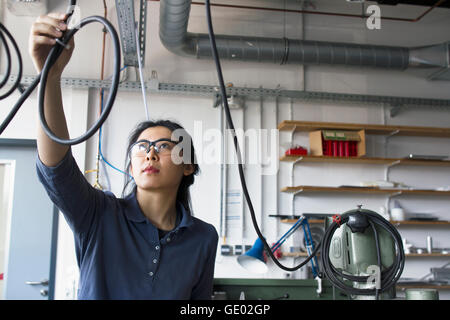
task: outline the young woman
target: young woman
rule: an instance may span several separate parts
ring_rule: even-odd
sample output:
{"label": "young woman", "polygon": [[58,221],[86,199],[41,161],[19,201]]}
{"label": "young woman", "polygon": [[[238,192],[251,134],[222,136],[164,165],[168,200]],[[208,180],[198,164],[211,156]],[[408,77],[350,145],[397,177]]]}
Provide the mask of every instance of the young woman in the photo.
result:
{"label": "young woman", "polygon": [[[80,270],[78,299],[210,299],[212,294],[214,267],[218,237],[215,227],[191,216],[189,188],[199,170],[195,160],[195,152],[190,136],[176,123],[166,120],[142,122],[131,134],[127,154],[127,171],[131,178],[127,180],[124,189],[132,189],[124,198],[118,198],[110,192],[104,192],[92,187],[80,171],[72,155],[70,147],[58,144],[47,137],[39,124],[37,139],[38,148],[37,169],[38,176],[51,199],[63,213],[74,234],[77,259]],[[56,135],[63,138],[69,137],[62,104],[60,82],[62,71],[70,59],[74,46],[72,39],[70,51],[66,49],[50,72],[46,93],[45,114],[49,126]],[[50,14],[38,18],[32,28],[30,38],[30,54],[39,73],[55,39],[68,27],[63,23],[64,14]],[[190,151],[189,161],[179,163],[173,155],[183,156],[186,151]],[[183,139],[174,139],[174,131],[181,131]],[[189,144],[187,149],[179,148],[181,141],[185,146],[187,140]]]}

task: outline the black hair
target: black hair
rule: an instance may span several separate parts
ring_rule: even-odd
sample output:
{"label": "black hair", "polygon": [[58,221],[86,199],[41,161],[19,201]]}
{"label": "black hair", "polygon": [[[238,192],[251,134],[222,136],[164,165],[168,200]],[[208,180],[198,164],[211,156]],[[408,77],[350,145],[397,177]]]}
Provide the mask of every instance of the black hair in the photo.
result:
{"label": "black hair", "polygon": [[137,187],[130,173],[131,161],[129,154],[130,147],[135,143],[143,131],[149,128],[162,126],[168,128],[172,133],[176,130],[182,133],[179,140],[189,141],[190,145],[190,162],[193,166],[194,170],[192,174],[183,177],[178,188],[176,201],[181,203],[188,213],[192,215],[191,200],[189,187],[193,184],[195,179],[194,176],[199,174],[200,170],[196,160],[194,145],[191,137],[183,127],[179,123],[169,120],[149,120],[138,123],[129,136],[127,151],[125,162],[125,173],[124,187],[122,193],[122,197],[124,198],[134,192]]}

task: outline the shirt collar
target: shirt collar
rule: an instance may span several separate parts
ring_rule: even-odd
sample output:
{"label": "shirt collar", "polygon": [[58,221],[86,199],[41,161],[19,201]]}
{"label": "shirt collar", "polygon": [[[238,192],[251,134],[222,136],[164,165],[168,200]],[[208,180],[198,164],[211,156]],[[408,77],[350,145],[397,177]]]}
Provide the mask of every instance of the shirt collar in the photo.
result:
{"label": "shirt collar", "polygon": [[[127,210],[125,210],[126,217],[130,220],[136,222],[145,222],[147,219],[140,207],[137,200],[136,193],[135,189],[131,194],[124,199],[127,204]],[[177,214],[181,216],[181,220],[179,224],[175,229],[185,227],[190,227],[193,223],[193,219],[191,215],[187,211],[181,203],[181,202],[177,201],[176,207],[177,211]]]}

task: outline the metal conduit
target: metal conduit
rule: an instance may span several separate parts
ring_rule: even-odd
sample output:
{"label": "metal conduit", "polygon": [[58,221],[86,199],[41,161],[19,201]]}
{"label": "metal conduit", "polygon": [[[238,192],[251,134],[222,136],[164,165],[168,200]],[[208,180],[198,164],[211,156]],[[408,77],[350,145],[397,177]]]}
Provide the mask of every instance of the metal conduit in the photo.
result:
{"label": "metal conduit", "polygon": [[[341,65],[404,70],[410,67],[441,68],[448,70],[448,44],[432,46],[427,48],[425,57],[421,56],[422,51],[415,48],[362,44],[344,43],[278,38],[257,37],[233,35],[216,35],[219,58],[228,60],[282,64],[303,64],[307,65],[318,64]],[[178,55],[200,59],[211,59],[212,55],[208,34],[192,33],[187,31],[190,11],[192,0],[160,0],[160,28],[159,33],[161,41],[168,50]]]}

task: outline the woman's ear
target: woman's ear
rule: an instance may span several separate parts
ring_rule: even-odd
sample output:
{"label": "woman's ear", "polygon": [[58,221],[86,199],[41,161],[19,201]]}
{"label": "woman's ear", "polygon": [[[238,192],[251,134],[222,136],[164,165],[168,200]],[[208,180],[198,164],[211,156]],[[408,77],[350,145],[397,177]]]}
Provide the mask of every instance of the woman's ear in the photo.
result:
{"label": "woman's ear", "polygon": [[184,175],[187,176],[191,175],[195,170],[194,165],[192,164],[185,164],[184,167]]}

